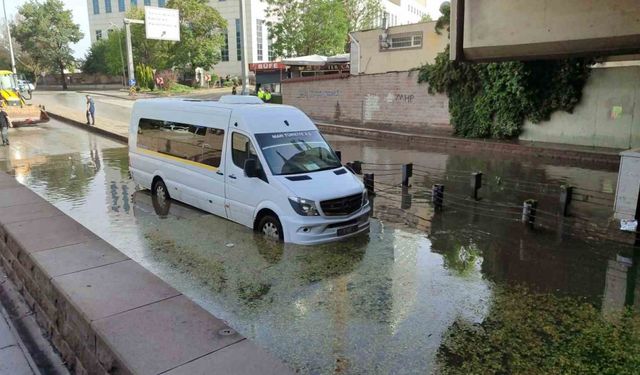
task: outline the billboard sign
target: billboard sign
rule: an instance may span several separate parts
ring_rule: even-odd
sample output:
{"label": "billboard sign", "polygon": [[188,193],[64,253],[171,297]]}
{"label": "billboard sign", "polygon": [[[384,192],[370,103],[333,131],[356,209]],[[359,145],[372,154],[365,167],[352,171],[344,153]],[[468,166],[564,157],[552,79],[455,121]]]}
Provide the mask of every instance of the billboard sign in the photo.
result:
{"label": "billboard sign", "polygon": [[180,41],[179,15],[179,11],[175,9],[162,8],[158,7],[145,6],[145,30],[147,39],[152,39],[172,41]]}

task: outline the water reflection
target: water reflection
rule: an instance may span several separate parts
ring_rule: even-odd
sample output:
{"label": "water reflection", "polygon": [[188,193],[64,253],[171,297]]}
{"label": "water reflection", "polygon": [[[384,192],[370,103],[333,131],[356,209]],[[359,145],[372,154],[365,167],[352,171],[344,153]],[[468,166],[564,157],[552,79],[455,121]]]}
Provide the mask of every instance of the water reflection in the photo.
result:
{"label": "water reflection", "polygon": [[[489,211],[490,200],[519,205],[532,186],[515,182],[518,178],[548,183],[552,181],[578,183],[589,173],[574,173],[562,180],[562,170],[571,166],[554,166],[552,177],[547,165],[522,161],[417,151],[400,153],[376,143],[338,140],[344,158],[393,162],[418,161],[434,173],[413,176],[410,188],[393,187],[371,198],[373,207],[371,234],[343,242],[311,247],[275,244],[255,235],[252,230],[173,201],[159,202],[147,192],[137,191],[128,174],[127,149],[121,145],[65,127],[49,133],[46,128],[37,135],[25,132],[14,136],[16,151],[0,151],[0,164],[20,177],[23,182],[84,225],[238,330],[304,373],[397,374],[429,373],[436,365],[435,359],[449,328],[462,321],[477,324],[486,320],[494,305],[495,288],[522,283],[535,292],[583,298],[602,311],[619,310],[624,304],[639,306],[638,258],[629,245],[589,238],[578,238],[569,225],[557,224],[563,231],[538,228],[529,231],[518,222]],[[485,174],[480,202],[455,201],[469,194],[469,176],[456,176],[458,169],[484,170]],[[443,211],[434,212],[429,202],[430,185],[448,177]],[[612,172],[596,170],[600,183],[589,187],[605,189]],[[557,196],[542,196],[541,204],[557,204]],[[512,212],[518,217],[518,207],[500,207],[501,213]],[[30,145],[42,144],[47,154]],[[68,138],[76,141],[58,148]]]}

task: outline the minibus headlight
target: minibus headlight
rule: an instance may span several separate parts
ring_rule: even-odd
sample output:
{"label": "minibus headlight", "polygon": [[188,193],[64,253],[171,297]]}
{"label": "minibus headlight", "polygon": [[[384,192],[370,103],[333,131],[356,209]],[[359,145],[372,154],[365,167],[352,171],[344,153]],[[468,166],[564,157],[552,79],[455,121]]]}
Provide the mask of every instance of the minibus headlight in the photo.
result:
{"label": "minibus headlight", "polygon": [[362,197],[362,205],[363,207],[369,204],[368,190],[367,192],[366,188],[363,192]]}
{"label": "minibus headlight", "polygon": [[314,201],[297,197],[289,197],[289,201],[293,209],[299,214],[303,216],[318,216],[319,214]]}

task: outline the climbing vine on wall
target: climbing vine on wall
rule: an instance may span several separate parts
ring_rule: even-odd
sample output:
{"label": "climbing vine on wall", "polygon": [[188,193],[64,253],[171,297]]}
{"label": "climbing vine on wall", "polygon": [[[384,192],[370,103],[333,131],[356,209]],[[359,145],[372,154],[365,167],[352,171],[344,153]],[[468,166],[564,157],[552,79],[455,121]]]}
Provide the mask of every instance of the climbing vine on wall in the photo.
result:
{"label": "climbing vine on wall", "polygon": [[419,82],[429,83],[429,93],[446,93],[449,98],[449,108],[455,135],[471,137],[513,138],[519,135],[523,123],[527,119],[535,123],[549,119],[554,111],[563,110],[571,113],[575,106],[580,101],[583,88],[589,76],[592,60],[582,58],[536,61],[515,61],[495,63],[479,63],[449,61],[449,46],[437,56],[434,64],[426,64],[419,68]]}

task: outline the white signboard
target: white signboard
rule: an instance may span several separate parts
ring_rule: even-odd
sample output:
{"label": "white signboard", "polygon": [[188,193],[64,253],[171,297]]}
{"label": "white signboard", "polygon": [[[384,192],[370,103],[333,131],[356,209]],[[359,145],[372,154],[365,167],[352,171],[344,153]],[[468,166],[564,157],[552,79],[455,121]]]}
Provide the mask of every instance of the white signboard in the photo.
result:
{"label": "white signboard", "polygon": [[153,39],[173,41],[180,41],[179,12],[177,9],[173,9],[145,6],[145,23],[146,39]]}

